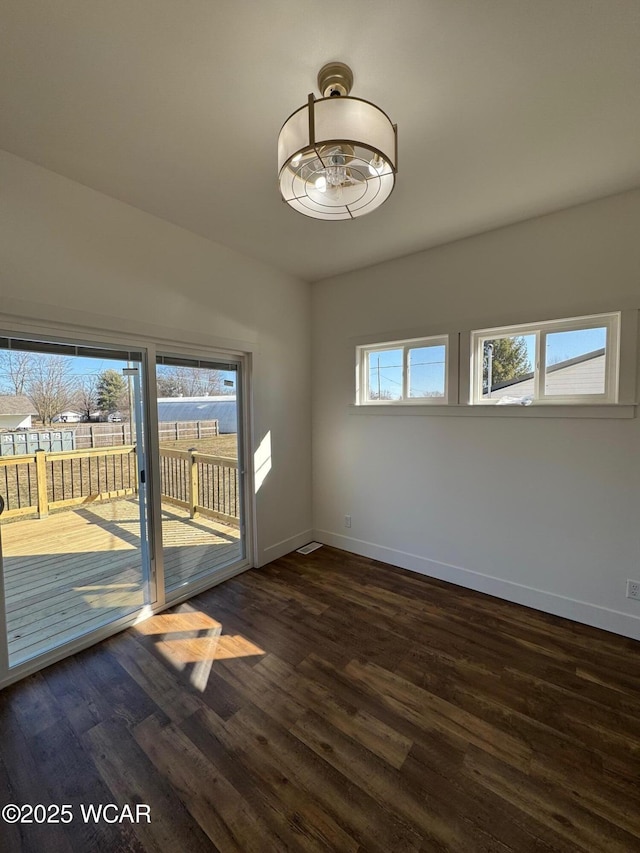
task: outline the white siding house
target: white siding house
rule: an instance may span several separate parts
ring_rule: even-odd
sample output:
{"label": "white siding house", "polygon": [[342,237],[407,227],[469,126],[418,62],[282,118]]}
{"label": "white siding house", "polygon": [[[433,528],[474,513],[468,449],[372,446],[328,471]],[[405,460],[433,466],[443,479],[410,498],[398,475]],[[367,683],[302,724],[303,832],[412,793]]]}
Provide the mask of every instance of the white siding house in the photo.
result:
{"label": "white siding house", "polygon": [[[547,368],[546,375],[545,393],[551,395],[574,395],[603,394],[605,385],[605,350],[601,349],[556,364]],[[534,393],[534,380],[532,372],[521,378],[498,383],[492,387],[491,397],[501,399],[508,397],[532,397]]]}
{"label": "white siding house", "polygon": [[0,430],[25,429],[31,428],[32,424],[32,417],[38,413],[29,398],[23,395],[0,395]]}
{"label": "white siding house", "polygon": [[55,423],[77,423],[82,421],[82,414],[76,411],[72,410],[67,410],[60,413],[53,417],[52,422]]}

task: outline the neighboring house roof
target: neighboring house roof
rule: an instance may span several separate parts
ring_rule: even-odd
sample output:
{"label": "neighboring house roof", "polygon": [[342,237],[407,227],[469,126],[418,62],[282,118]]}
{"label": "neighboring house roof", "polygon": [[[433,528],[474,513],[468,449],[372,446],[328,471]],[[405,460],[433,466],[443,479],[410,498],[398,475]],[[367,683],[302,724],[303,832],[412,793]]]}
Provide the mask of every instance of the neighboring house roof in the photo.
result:
{"label": "neighboring house roof", "polygon": [[[597,350],[548,366],[546,370],[547,378],[547,393],[560,395],[564,393],[571,394],[589,394],[602,393],[604,387],[605,365],[605,348]],[[528,373],[516,379],[508,380],[492,385],[491,398],[498,398],[515,394],[519,397],[533,394],[534,390],[533,373]]]}
{"label": "neighboring house roof", "polygon": [[37,411],[29,398],[24,395],[0,395],[0,415],[36,415]]}
{"label": "neighboring house roof", "polygon": [[159,422],[176,421],[202,421],[217,420],[220,433],[237,433],[237,409],[235,395],[222,396],[172,397],[158,399],[158,418]]}

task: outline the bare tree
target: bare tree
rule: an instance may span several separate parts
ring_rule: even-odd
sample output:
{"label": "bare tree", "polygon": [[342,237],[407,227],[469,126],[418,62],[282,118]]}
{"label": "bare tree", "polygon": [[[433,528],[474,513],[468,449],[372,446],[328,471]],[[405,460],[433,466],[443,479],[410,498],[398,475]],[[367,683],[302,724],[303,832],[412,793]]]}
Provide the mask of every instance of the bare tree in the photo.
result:
{"label": "bare tree", "polygon": [[51,355],[39,354],[33,360],[33,369],[26,390],[27,395],[32,401],[40,419],[44,424],[51,423],[53,417],[71,404],[74,386],[70,363],[66,357],[58,355]]}
{"label": "bare tree", "polygon": [[73,405],[88,421],[96,410],[98,405],[98,381],[96,375],[89,375],[79,378],[73,392]]}
{"label": "bare tree", "polygon": [[164,367],[158,374],[158,396],[173,397],[213,396],[228,393],[223,383],[223,375],[221,371],[207,368],[177,367]]}
{"label": "bare tree", "polygon": [[180,384],[174,374],[173,369],[163,367],[158,369],[157,378],[157,391],[158,397],[176,397],[183,396]]}
{"label": "bare tree", "polygon": [[386,389],[382,389],[379,391],[375,391],[372,389],[370,389],[369,394],[369,399],[374,400],[392,400],[393,396],[390,390]]}
{"label": "bare tree", "polygon": [[2,389],[14,395],[25,395],[34,367],[35,357],[33,353],[19,351],[7,350],[0,353],[0,376],[2,379]]}

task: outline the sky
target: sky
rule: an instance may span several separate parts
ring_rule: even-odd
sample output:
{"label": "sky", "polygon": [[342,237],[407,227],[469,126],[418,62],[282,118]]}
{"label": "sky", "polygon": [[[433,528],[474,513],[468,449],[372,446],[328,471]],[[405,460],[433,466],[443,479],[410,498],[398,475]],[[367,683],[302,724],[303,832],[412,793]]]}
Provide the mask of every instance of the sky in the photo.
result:
{"label": "sky", "polygon": [[[555,332],[547,334],[546,343],[546,364],[552,364],[582,355],[605,347],[606,339],[606,328],[599,328],[564,332]],[[535,342],[533,348],[535,354]]]}
{"label": "sky", "polygon": [[[445,361],[445,347],[440,345],[412,349],[409,354],[410,382],[409,396],[414,397],[444,395]],[[391,399],[400,398],[402,390],[402,349],[392,349],[371,353],[369,361],[369,379],[371,392],[376,394],[379,386],[381,393],[391,394]]]}
{"label": "sky", "polygon": [[[576,357],[605,347],[606,339],[606,328],[602,328],[548,333],[546,340],[546,364],[550,365]],[[523,335],[527,346],[527,352],[532,369],[535,361],[535,335]]]}
{"label": "sky", "polygon": [[[417,397],[444,394],[445,362],[443,346],[418,347],[410,351],[410,397]],[[547,364],[553,364],[604,347],[606,336],[606,328],[592,329],[547,334]],[[379,387],[382,392],[397,398],[402,394],[402,353],[400,349],[378,351],[372,355],[370,361],[370,389],[375,393]],[[67,356],[73,376],[97,376],[107,369],[114,369],[120,372],[128,363],[118,359],[92,358]],[[533,367],[535,355],[535,335],[525,335],[529,360]]]}
{"label": "sky", "polygon": [[[110,369],[115,370],[120,373],[122,369],[127,367],[128,362],[121,359],[112,359],[101,357],[95,358],[63,355],[65,356],[59,356],[67,361],[71,375],[75,377],[83,377],[87,376],[96,377],[106,370]],[[234,379],[235,375],[235,371],[222,371],[218,370],[217,373],[223,374],[222,379]],[[159,364],[158,369],[158,375],[162,375],[165,370],[171,370]],[[132,362],[132,366],[136,366],[139,362]],[[2,375],[0,372],[0,384],[2,384]]]}
{"label": "sky", "polygon": [[[428,395],[442,395],[444,391],[444,346],[439,346],[417,348],[410,350],[410,397],[418,397]],[[606,340],[606,328],[547,333],[547,342],[546,364],[550,365],[585,354],[604,347]],[[402,390],[402,349],[379,350],[371,353],[369,363],[369,379],[371,394],[376,395],[379,387],[382,393],[390,395],[392,400],[400,398]],[[529,359],[532,369],[535,361],[535,335],[524,335]]]}

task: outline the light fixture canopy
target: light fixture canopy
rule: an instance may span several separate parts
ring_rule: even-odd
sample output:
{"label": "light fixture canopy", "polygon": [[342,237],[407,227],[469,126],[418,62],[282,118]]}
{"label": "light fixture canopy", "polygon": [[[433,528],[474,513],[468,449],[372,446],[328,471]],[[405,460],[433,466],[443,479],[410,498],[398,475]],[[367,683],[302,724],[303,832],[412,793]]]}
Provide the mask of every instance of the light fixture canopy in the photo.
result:
{"label": "light fixture canopy", "polygon": [[307,104],[295,111],[282,126],[278,140],[278,175],[282,198],[289,206],[303,214],[318,219],[335,220],[352,219],[373,211],[387,199],[394,187],[397,168],[397,128],[383,111],[370,102],[348,96],[354,81],[351,69],[343,63],[331,62],[322,67],[318,75],[318,87],[323,96],[320,100],[309,94]]}

